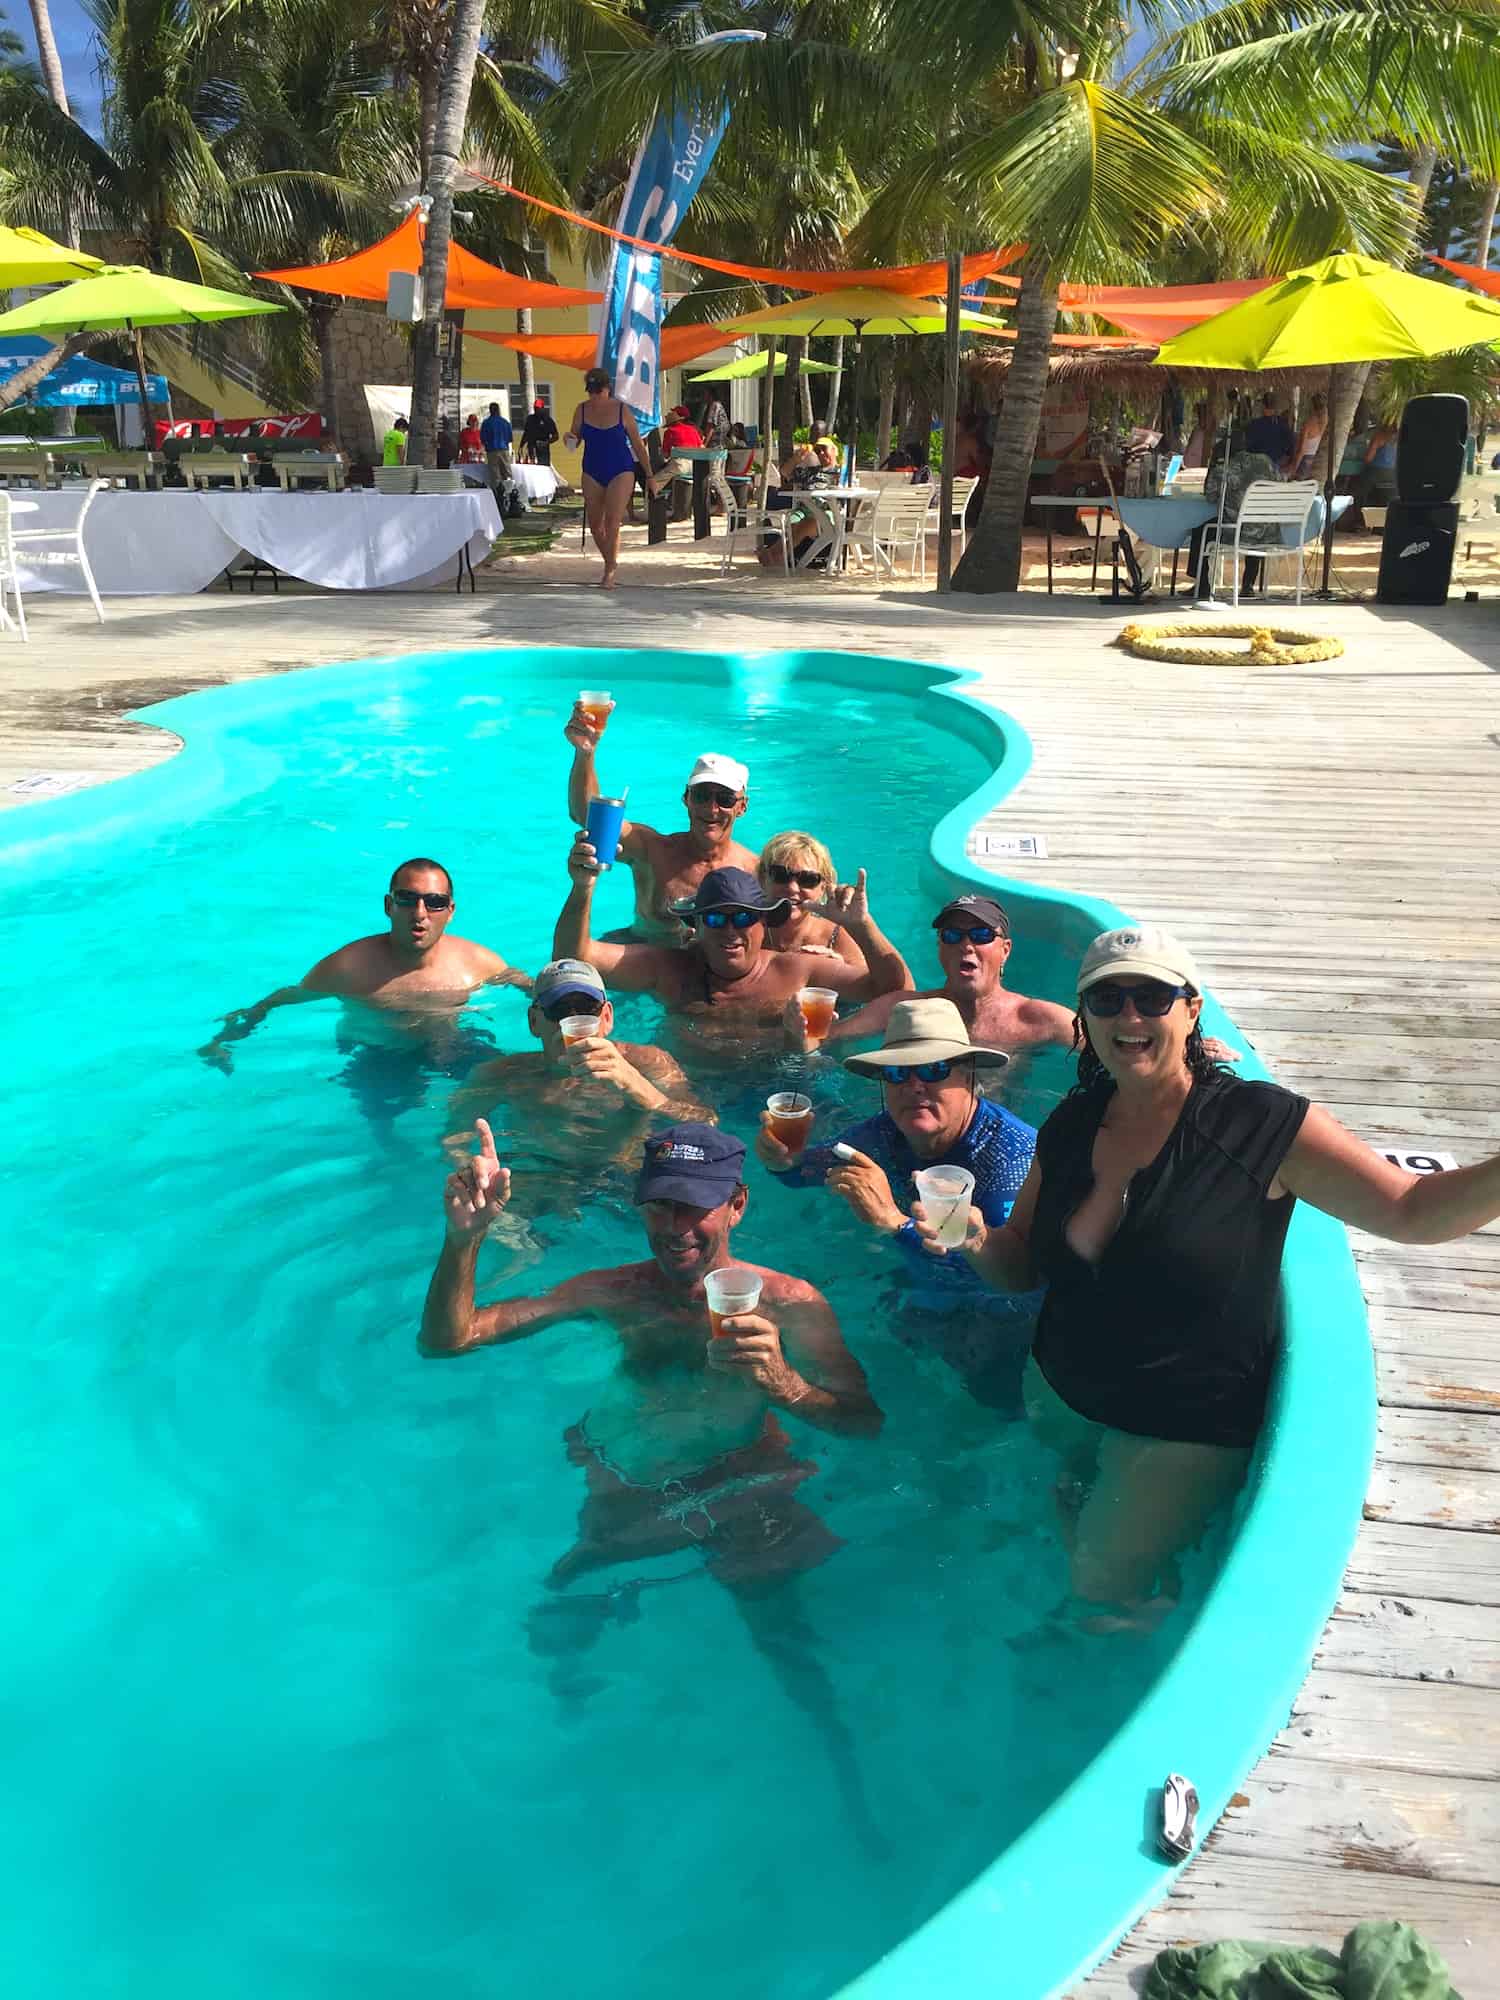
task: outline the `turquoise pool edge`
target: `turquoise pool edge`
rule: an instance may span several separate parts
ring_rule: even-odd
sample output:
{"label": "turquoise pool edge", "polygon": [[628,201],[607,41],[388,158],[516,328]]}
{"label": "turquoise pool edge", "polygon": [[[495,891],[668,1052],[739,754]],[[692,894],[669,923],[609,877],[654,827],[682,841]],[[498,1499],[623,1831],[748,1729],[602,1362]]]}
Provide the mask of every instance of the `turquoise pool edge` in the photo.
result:
{"label": "turquoise pool edge", "polygon": [[[1150,1796],[1168,1770],[1184,1771],[1199,1788],[1205,1833],[1287,1717],[1338,1591],[1373,1462],[1376,1398],[1364,1306],[1343,1228],[1302,1208],[1289,1233],[1283,1284],[1286,1343],[1255,1478],[1222,1571],[1181,1645],[1130,1719],[1055,1802],[960,1894],[842,1990],[841,2000],[908,2000],[942,1981],[953,1995],[994,1994],[998,1975],[1014,2000],[1053,2000],[1096,1966],[1142,1913],[1166,1898],[1175,1870],[1155,1856],[1150,1839]],[[416,653],[323,666],[197,692],[132,712],[131,719],[178,733],[183,750],[146,770],[57,799],[15,808],[0,826],[0,846],[37,869],[63,862],[76,839],[102,839],[250,789],[263,757],[233,727],[266,706],[292,710],[384,668],[401,669],[431,655]],[[871,675],[935,703],[932,718],[996,758],[992,776],[942,816],[930,839],[930,888],[1000,887],[1019,933],[1011,980],[1024,990],[1032,981],[1027,934],[1059,940],[1076,956],[1095,932],[1129,920],[1114,904],[978,870],[965,852],[971,826],[1018,788],[1033,761],[1030,740],[1013,719],[967,692],[975,673],[885,655],[738,655],[791,675],[863,685]],[[655,653],[652,670],[684,678],[728,665],[729,649],[711,654]],[[1243,1047],[1243,1039],[1210,995],[1205,1024]],[[514,649],[577,663],[605,649]],[[1267,1074],[1247,1052],[1243,1075]]]}
{"label": "turquoise pool edge", "polygon": [[[1345,1229],[1331,1219],[1300,1205],[1289,1230],[1282,1283],[1284,1345],[1267,1424],[1231,1547],[1198,1617],[1161,1676],[1110,1743],[997,1861],[931,1919],[840,1992],[839,2000],[906,2000],[941,1989],[955,1995],[993,1994],[998,1974],[1015,2000],[1057,2000],[1105,1960],[1138,1919],[1166,1899],[1178,1871],[1153,1849],[1153,1793],[1169,1770],[1189,1776],[1200,1794],[1199,1832],[1208,1835],[1242,1779],[1286,1722],[1335,1602],[1360,1520],[1374,1458],[1377,1398],[1365,1307]],[[1133,920],[1113,903],[978,870],[966,853],[970,829],[1017,789],[1032,765],[1031,741],[1015,720],[964,690],[976,673],[925,668],[936,700],[961,714],[960,733],[985,732],[1001,752],[992,777],[943,816],[929,844],[934,889],[999,889],[1022,940],[1033,915],[1071,939],[1079,955],[1096,932]],[[1244,1048],[1245,1040],[1210,993],[1204,1013],[1205,1028]],[[1270,1075],[1247,1047],[1240,1075]],[[1098,1909],[1088,1940],[1075,1944],[1083,1912]],[[1024,945],[1017,945],[1014,984],[1026,990]]]}

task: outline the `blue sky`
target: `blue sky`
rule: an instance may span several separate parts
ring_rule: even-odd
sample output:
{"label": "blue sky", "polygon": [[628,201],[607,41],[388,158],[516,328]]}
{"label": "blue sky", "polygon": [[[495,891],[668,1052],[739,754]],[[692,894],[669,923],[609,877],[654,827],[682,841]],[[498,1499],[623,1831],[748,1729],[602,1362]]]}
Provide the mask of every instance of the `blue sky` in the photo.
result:
{"label": "blue sky", "polygon": [[[74,114],[91,127],[97,124],[98,88],[91,27],[78,0],[50,0],[50,11]],[[35,54],[29,0],[0,0],[8,24],[18,33],[29,52]]]}

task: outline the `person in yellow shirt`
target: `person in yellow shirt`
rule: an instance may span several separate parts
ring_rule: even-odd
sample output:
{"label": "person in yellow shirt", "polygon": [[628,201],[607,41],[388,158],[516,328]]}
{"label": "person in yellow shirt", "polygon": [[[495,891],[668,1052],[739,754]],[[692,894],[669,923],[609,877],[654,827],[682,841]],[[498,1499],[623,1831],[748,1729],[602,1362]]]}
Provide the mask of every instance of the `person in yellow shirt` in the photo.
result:
{"label": "person in yellow shirt", "polygon": [[389,467],[400,467],[406,463],[408,420],[403,416],[397,416],[391,427],[384,435],[382,443],[382,465]]}

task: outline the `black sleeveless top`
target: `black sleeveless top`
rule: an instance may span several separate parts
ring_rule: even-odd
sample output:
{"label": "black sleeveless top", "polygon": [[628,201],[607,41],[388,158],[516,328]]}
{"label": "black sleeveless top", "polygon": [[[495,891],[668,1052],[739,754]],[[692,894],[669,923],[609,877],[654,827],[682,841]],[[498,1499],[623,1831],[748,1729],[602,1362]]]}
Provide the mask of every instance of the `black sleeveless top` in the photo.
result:
{"label": "black sleeveless top", "polygon": [[1032,1253],[1048,1286],[1032,1350],[1044,1377],[1069,1406],[1086,1418],[1136,1435],[1241,1448],[1253,1444],[1261,1425],[1278,1333],[1278,1280],[1293,1197],[1265,1200],[1265,1192],[1298,1134],[1308,1100],[1274,1085],[1221,1075],[1195,1083],[1172,1133],[1157,1158],[1133,1177],[1118,1230],[1095,1265],[1079,1257],[1065,1239],[1065,1225],[1093,1185],[1092,1148],[1111,1090],[1065,1099],[1041,1127],[1035,1148],[1041,1179],[1031,1234]]}

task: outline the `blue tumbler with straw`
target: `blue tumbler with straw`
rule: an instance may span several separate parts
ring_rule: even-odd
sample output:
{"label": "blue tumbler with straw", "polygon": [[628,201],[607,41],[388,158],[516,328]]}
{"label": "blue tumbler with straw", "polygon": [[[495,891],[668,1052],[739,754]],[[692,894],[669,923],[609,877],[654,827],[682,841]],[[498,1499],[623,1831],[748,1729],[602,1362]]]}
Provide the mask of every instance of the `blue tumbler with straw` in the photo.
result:
{"label": "blue tumbler with straw", "polygon": [[587,812],[587,832],[598,862],[602,868],[612,867],[618,850],[626,800],[622,798],[595,797],[590,800]]}

